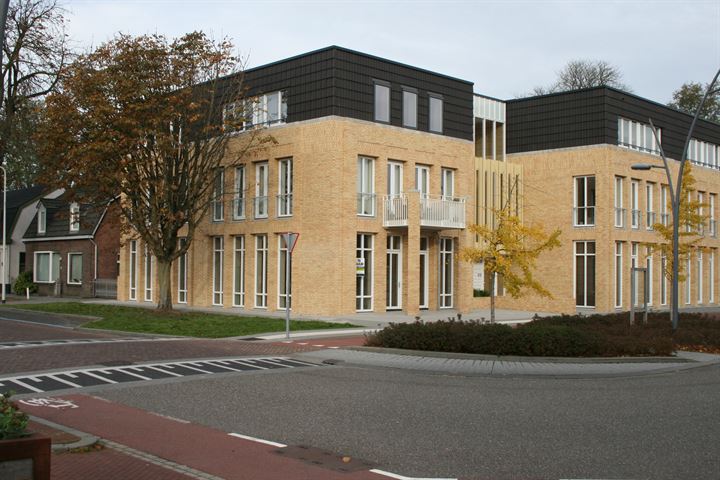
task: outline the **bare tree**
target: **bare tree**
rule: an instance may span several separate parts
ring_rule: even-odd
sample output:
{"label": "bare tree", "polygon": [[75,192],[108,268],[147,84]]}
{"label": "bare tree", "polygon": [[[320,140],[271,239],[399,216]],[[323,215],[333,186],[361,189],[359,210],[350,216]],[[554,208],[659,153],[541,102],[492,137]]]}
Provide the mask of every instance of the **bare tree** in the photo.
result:
{"label": "bare tree", "polygon": [[540,86],[536,86],[531,93],[533,95],[540,95],[565,91],[575,90],[600,86],[608,86],[620,89],[626,91],[631,91],[630,87],[622,82],[622,74],[618,68],[605,61],[600,60],[596,61],[590,60],[572,60],[565,65],[557,74],[557,81],[548,87]]}
{"label": "bare tree", "polygon": [[9,183],[14,186],[25,186],[33,181],[37,168],[37,159],[34,142],[29,141],[43,112],[42,99],[56,88],[63,71],[71,57],[68,38],[65,32],[64,12],[56,0],[15,0],[10,3],[7,15],[2,61],[0,68],[0,158],[8,161]]}

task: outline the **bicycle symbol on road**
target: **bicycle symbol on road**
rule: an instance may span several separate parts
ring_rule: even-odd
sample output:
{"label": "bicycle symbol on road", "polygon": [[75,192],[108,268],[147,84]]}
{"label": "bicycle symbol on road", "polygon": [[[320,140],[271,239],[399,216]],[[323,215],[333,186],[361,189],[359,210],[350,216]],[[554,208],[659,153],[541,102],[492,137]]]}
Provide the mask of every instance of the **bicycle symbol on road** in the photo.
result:
{"label": "bicycle symbol on road", "polygon": [[68,400],[59,398],[47,397],[43,397],[24,400],[19,400],[19,403],[29,406],[38,407],[46,407],[62,409],[63,408],[68,408],[72,409],[79,408],[72,400]]}

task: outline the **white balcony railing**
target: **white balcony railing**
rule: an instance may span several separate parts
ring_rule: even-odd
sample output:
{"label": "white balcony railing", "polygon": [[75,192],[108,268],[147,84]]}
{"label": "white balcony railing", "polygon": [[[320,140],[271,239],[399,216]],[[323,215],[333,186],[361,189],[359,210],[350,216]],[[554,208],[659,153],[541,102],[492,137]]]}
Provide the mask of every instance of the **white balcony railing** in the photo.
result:
{"label": "white balcony railing", "polygon": [[[456,197],[424,196],[419,199],[419,211],[420,225],[426,227],[446,229],[453,228],[466,228],[465,199]],[[398,227],[407,226],[409,209],[407,196],[404,194],[383,196],[383,226],[388,227]]]}

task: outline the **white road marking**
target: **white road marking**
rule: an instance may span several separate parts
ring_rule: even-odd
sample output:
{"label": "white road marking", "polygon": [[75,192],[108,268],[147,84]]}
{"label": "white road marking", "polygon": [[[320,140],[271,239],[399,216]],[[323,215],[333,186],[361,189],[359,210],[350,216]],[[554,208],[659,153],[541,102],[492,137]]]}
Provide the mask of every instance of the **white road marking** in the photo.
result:
{"label": "white road marking", "polygon": [[139,374],[128,371],[130,369],[116,369],[119,371],[128,375],[136,377],[143,380],[151,380],[151,378],[143,376]]}
{"label": "white road marking", "polygon": [[398,480],[458,480],[455,478],[438,478],[422,477],[424,478],[416,477],[410,477],[392,473],[377,469],[371,469],[370,472],[380,475],[386,476]]}
{"label": "white road marking", "polygon": [[229,435],[235,437],[268,445],[273,446],[280,448],[284,448],[288,446],[287,445],[258,438],[244,435],[236,433],[229,433]]}
{"label": "white road marking", "polygon": [[47,377],[51,379],[65,384],[75,388],[81,388],[81,385],[56,377],[58,376],[52,375],[47,375]]}
{"label": "white road marking", "polygon": [[[16,379],[13,379],[9,381],[11,381],[14,383],[30,390],[37,393],[43,393],[43,391],[25,383],[21,381]],[[4,379],[7,380],[9,379]]]}

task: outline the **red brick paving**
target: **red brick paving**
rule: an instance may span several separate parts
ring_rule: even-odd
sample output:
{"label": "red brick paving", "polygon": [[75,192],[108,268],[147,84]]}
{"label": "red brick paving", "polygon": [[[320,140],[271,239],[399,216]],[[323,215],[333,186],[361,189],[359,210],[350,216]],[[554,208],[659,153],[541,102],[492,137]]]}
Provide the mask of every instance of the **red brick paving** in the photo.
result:
{"label": "red brick paving", "polygon": [[[23,341],[44,340],[67,339],[102,338],[108,338],[122,336],[122,332],[116,335],[100,332],[90,332],[57,327],[39,324],[32,324],[24,322],[17,322],[10,320],[0,320],[0,342]],[[2,313],[0,310],[0,317]]]}
{"label": "red brick paving", "polygon": [[[42,407],[26,407],[28,413],[89,433],[182,465],[229,480],[378,480],[386,478],[366,471],[341,473],[275,454],[276,447],[229,436],[227,433],[192,423],[184,423],[98,398],[80,395],[69,395],[62,398],[73,401],[80,408],[70,409],[53,409]],[[112,455],[106,455],[92,464],[79,465],[81,457],[77,464],[62,466],[80,473],[83,468],[98,468],[95,463],[105,463],[109,471],[123,472],[125,479],[166,478],[147,476],[141,468],[135,476],[123,471],[121,466],[115,467]],[[93,476],[64,478],[105,478],[104,473]],[[73,463],[75,459],[65,458],[68,463]],[[87,455],[91,460],[95,453]]]}
{"label": "red brick paving", "polygon": [[188,480],[193,478],[111,449],[107,448],[102,450],[83,453],[73,453],[53,454],[51,462],[51,480],[57,480],[162,480]]}

